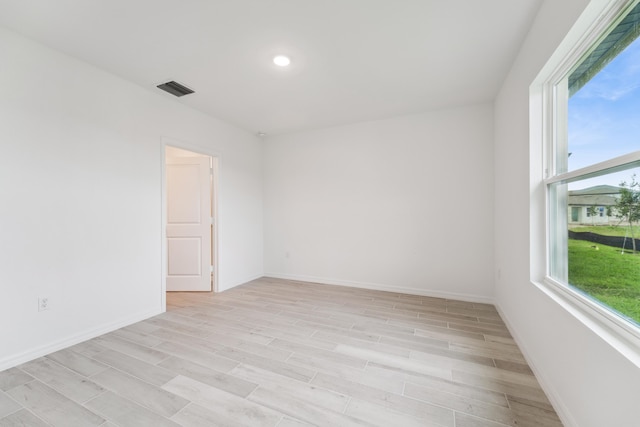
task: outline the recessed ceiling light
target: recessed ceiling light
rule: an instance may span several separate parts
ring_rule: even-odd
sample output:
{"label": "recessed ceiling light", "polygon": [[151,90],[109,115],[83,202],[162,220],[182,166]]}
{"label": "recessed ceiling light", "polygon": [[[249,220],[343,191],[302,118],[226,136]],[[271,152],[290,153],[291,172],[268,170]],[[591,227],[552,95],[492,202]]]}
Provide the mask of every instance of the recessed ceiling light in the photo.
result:
{"label": "recessed ceiling light", "polygon": [[289,57],[282,55],[278,55],[273,58],[273,62],[277,65],[283,67],[285,67],[289,65],[290,63],[291,62]]}

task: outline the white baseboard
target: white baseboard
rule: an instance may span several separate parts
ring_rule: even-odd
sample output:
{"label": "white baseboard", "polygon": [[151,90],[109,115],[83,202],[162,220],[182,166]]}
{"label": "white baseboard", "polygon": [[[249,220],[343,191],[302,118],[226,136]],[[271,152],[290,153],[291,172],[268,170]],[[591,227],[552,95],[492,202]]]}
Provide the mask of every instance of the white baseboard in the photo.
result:
{"label": "white baseboard", "polygon": [[161,309],[157,309],[127,317],[83,332],[36,348],[16,355],[10,356],[0,360],[0,371],[5,370],[49,354],[113,331],[132,324],[152,317],[161,313]]}
{"label": "white baseboard", "polygon": [[495,304],[497,310],[518,346],[541,386],[561,420],[565,427],[580,427],[577,423],[566,406],[563,403],[550,378],[541,370],[537,368],[536,360],[525,344],[526,341],[521,339],[516,328],[514,328],[510,320],[497,301]]}
{"label": "white baseboard", "polygon": [[420,289],[375,283],[344,280],[302,275],[294,275],[269,272],[264,275],[267,277],[323,284],[343,286],[407,294],[471,302],[489,304],[494,304],[494,299],[490,297],[476,295],[425,289]]}
{"label": "white baseboard", "polygon": [[233,288],[252,281],[260,278],[264,277],[264,274],[260,273],[252,275],[251,275],[242,280],[236,281],[229,285],[225,284],[220,284],[216,290],[216,292],[222,292]]}

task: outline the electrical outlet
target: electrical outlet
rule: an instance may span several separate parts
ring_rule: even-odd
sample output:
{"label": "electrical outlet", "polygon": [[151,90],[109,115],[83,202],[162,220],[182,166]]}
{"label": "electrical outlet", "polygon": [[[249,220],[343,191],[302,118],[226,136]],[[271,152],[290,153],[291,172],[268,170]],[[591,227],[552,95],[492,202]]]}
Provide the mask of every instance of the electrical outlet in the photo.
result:
{"label": "electrical outlet", "polygon": [[49,298],[47,297],[39,297],[38,300],[38,311],[45,311],[49,309]]}

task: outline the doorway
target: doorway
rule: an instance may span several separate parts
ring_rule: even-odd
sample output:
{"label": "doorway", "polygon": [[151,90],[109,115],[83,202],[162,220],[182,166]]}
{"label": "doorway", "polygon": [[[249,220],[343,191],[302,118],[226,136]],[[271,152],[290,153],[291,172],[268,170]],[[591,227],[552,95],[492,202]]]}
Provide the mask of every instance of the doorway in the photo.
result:
{"label": "doorway", "polygon": [[[164,145],[163,230],[163,287],[167,292],[176,291],[210,292],[217,290],[217,179],[218,157],[171,145]],[[166,299],[163,291],[163,307]]]}

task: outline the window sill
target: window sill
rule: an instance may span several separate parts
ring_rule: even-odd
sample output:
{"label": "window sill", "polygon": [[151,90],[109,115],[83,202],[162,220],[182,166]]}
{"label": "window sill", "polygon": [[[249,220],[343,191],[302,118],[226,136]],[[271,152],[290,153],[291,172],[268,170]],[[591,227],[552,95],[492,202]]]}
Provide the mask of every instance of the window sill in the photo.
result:
{"label": "window sill", "polygon": [[533,282],[536,286],[582,323],[597,335],[614,348],[638,368],[640,368],[640,328],[639,328],[606,309],[596,302],[584,296],[578,292],[548,277],[541,282]]}

